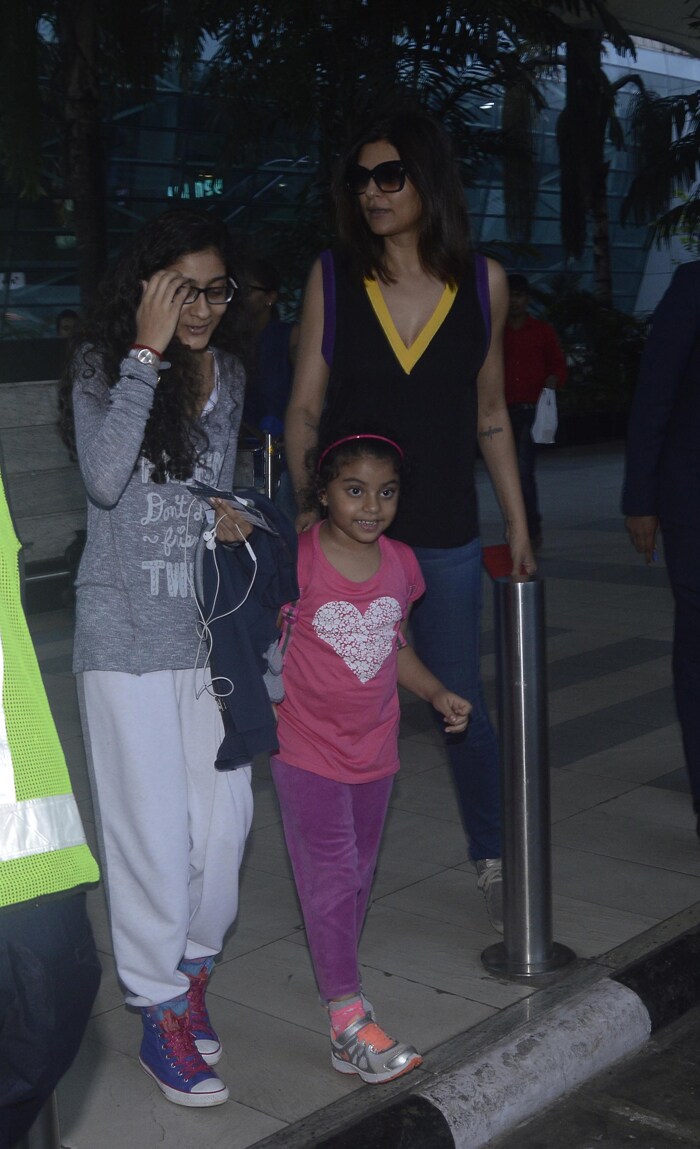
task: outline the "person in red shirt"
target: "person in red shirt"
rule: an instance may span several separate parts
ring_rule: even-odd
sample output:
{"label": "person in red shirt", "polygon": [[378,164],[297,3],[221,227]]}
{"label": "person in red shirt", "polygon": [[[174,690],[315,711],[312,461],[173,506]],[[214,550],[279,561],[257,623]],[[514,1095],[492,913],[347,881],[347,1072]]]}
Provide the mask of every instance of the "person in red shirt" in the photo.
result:
{"label": "person in red shirt", "polygon": [[561,387],[566,381],[567,369],[564,355],[553,326],[529,315],[530,294],[529,283],[524,275],[512,274],[508,276],[510,295],[509,313],[504,332],[505,397],[511,421],[518,459],[518,464],[530,538],[535,549],[542,545],[541,518],[539,511],[535,472],[536,450],[531,433],[538,400],[544,387],[554,388]]}

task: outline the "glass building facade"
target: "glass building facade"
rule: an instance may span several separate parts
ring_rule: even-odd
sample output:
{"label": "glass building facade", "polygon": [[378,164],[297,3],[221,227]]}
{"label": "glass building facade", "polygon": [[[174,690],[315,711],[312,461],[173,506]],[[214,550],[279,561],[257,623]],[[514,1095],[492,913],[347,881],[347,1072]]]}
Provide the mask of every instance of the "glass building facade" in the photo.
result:
{"label": "glass building facade", "polygon": [[[209,100],[161,79],[155,93],[140,101],[132,90],[115,95],[105,123],[107,217],[110,255],[117,251],[125,238],[146,219],[175,201],[215,203],[235,231],[264,240],[266,229],[292,219],[298,194],[315,166],[310,156],[278,152],[277,156],[243,164],[223,162],[220,135]],[[35,202],[12,194],[0,186],[0,339],[52,337],[60,310],[79,307],[72,204],[55,177],[61,141],[53,140],[45,148],[45,194]],[[562,272],[580,278],[580,286],[592,288],[592,257],[588,249],[579,263],[566,258],[559,237],[559,182],[555,130],[564,95],[563,83],[549,82],[545,90],[547,105],[535,124],[538,182],[536,209],[529,251],[516,251],[506,241],[501,168],[495,161],[482,169],[468,194],[476,242],[497,254],[510,269],[517,268],[543,287]],[[610,150],[609,207],[615,305],[628,312],[644,308],[643,283],[651,265],[646,230],[619,224],[619,209],[629,183],[632,158],[629,150]],[[636,62],[609,55],[605,67],[613,80],[635,71],[650,89],[662,95],[695,90],[700,84],[700,63],[690,56],[639,41]],[[501,121],[498,103],[478,110],[481,124],[496,128]],[[629,84],[618,94],[618,113],[624,122],[634,90]],[[667,281],[671,256],[660,262],[654,274]],[[298,288],[307,268],[299,270]]]}
{"label": "glass building facade", "polygon": [[[534,140],[538,178],[537,197],[529,253],[512,253],[504,246],[502,260],[509,268],[524,273],[534,286],[549,286],[553,278],[568,275],[586,289],[593,290],[593,257],[589,230],[588,243],[580,262],[567,257],[561,243],[559,224],[560,194],[556,123],[565,101],[563,75],[560,82],[548,82],[543,89],[548,104],[535,123]],[[651,310],[661,293],[644,284],[645,276],[660,276],[666,285],[675,261],[691,256],[678,241],[660,254],[650,247],[647,228],[620,224],[620,211],[632,178],[633,154],[629,143],[619,151],[609,144],[605,147],[609,170],[607,188],[614,303],[620,310],[630,313]],[[603,65],[612,83],[636,74],[649,91],[664,96],[693,92],[700,87],[700,61],[680,52],[649,41],[637,40],[635,61],[609,52]],[[495,164],[494,170],[484,173],[468,194],[477,241],[488,246],[506,244],[502,180]],[[615,104],[625,140],[629,140],[628,127],[632,101],[638,88],[630,81],[620,87]],[[497,105],[487,111],[494,129],[500,122],[501,109]]]}

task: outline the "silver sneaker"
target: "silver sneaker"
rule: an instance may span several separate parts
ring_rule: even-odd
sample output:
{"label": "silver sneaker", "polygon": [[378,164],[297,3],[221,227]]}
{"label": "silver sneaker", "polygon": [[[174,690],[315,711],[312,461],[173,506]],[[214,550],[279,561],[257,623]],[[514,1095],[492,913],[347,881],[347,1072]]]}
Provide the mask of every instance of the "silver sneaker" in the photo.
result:
{"label": "silver sneaker", "polygon": [[388,1036],[369,1015],[365,1015],[351,1024],[335,1038],[331,1037],[331,1064],[337,1071],[347,1074],[358,1074],[365,1083],[387,1083],[414,1069],[422,1063],[422,1057],[412,1046],[396,1041]]}
{"label": "silver sneaker", "polygon": [[476,869],[478,877],[477,886],[484,894],[488,915],[492,926],[495,931],[502,934],[504,929],[503,918],[503,896],[502,861],[499,857],[494,859],[481,859],[476,862]]}

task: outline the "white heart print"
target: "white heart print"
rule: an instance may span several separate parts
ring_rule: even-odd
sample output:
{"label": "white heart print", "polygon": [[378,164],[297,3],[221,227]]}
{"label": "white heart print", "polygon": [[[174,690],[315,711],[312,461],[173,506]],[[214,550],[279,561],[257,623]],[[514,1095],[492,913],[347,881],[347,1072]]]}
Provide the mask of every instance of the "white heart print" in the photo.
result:
{"label": "white heart print", "polygon": [[376,676],[394,648],[396,642],[394,625],[402,619],[400,603],[392,597],[384,596],[371,602],[364,614],[352,603],[345,601],[329,601],[315,613],[312,625],[318,637],[332,648],[363,684]]}

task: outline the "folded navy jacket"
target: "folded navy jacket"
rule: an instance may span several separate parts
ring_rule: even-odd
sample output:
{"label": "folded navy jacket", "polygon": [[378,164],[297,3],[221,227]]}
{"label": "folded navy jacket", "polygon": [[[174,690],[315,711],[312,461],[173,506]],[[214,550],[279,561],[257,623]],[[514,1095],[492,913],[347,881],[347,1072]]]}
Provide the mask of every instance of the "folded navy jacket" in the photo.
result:
{"label": "folded navy jacket", "polygon": [[222,713],[225,733],[215,764],[218,770],[229,770],[247,764],[258,753],[277,750],[276,724],[266,679],[281,668],[269,665],[270,652],[279,640],[278,616],[281,607],[299,597],[296,569],[297,541],[295,528],[267,497],[252,488],[235,491],[237,497],[249,500],[261,512],[275,533],[256,527],[247,539],[255,554],[255,563],[243,544],[229,546],[219,543],[210,551],[200,539],[197,551],[196,587],[201,609],[209,631],[212,686]]}

